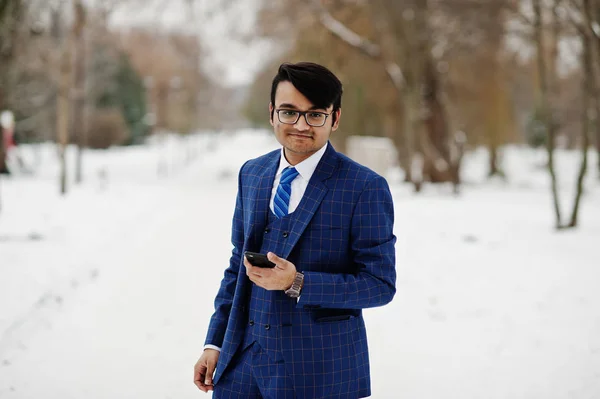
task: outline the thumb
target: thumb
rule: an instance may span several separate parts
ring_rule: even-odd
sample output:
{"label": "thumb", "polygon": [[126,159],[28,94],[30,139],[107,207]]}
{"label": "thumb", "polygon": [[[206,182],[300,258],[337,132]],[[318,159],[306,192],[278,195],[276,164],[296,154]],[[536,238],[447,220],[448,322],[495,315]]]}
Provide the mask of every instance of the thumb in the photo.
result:
{"label": "thumb", "polygon": [[212,385],[213,378],[213,374],[215,370],[215,367],[216,365],[212,363],[208,363],[207,371],[205,375],[205,382],[204,380],[205,385]]}
{"label": "thumb", "polygon": [[268,252],[267,254],[267,258],[272,262],[278,265],[282,265],[284,259],[281,258],[276,255],[272,252]]}

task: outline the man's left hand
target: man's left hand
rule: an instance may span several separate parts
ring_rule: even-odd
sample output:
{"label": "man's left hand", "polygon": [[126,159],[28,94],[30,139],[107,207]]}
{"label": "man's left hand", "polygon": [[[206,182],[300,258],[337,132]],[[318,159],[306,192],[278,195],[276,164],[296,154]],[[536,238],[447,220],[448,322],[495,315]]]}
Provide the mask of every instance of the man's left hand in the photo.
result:
{"label": "man's left hand", "polygon": [[267,252],[267,256],[270,261],[277,265],[273,268],[263,268],[251,265],[248,260],[244,257],[244,264],[246,268],[246,272],[250,280],[255,284],[267,290],[286,290],[290,288],[295,278],[297,269],[294,264],[280,257],[271,252]]}

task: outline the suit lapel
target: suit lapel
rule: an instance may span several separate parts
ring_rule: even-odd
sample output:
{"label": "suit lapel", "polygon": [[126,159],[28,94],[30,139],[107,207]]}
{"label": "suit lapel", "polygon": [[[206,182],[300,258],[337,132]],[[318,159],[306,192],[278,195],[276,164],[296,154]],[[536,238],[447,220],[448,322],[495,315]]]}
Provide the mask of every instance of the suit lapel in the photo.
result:
{"label": "suit lapel", "polygon": [[250,222],[251,227],[250,232],[250,242],[254,242],[257,248],[252,248],[257,251],[260,249],[261,242],[255,238],[261,237],[267,222],[267,216],[275,174],[279,165],[280,156],[280,152],[274,152],[273,156],[265,163],[263,172],[257,181],[254,208],[254,212],[252,212]]}
{"label": "suit lapel", "polygon": [[287,258],[298,241],[300,237],[313,217],[320,204],[327,192],[328,188],[324,181],[330,178],[336,167],[338,162],[338,157],[337,153],[329,143],[326,151],[319,163],[312,176],[302,199],[294,213],[296,217],[294,218],[295,222],[291,228],[290,234],[284,249],[283,253],[278,256]]}

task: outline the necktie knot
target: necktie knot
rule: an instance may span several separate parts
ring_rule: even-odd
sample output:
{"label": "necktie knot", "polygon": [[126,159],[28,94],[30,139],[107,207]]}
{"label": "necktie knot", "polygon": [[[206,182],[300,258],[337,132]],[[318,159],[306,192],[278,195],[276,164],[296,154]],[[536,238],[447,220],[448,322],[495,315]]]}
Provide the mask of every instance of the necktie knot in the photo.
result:
{"label": "necktie knot", "polygon": [[280,180],[280,184],[289,184],[297,177],[299,173],[296,169],[292,167],[288,167],[283,170],[282,175]]}

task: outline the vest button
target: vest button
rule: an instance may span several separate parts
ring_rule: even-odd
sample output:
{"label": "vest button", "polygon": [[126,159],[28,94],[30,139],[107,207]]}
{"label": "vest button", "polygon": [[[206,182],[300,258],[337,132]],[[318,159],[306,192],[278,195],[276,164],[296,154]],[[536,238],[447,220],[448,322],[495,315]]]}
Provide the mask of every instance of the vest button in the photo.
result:
{"label": "vest button", "polygon": [[266,234],[270,232],[272,230],[269,228],[265,228],[264,233]]}
{"label": "vest button", "polygon": [[253,326],[255,324],[253,320],[250,320],[249,323],[250,326]]}
{"label": "vest button", "polygon": [[265,324],[265,329],[267,330],[271,330],[269,329],[271,328],[269,324],[267,324],[266,326]]}
{"label": "vest button", "polygon": [[284,232],[283,235],[284,238],[286,238],[290,235],[289,234],[288,232]]}

